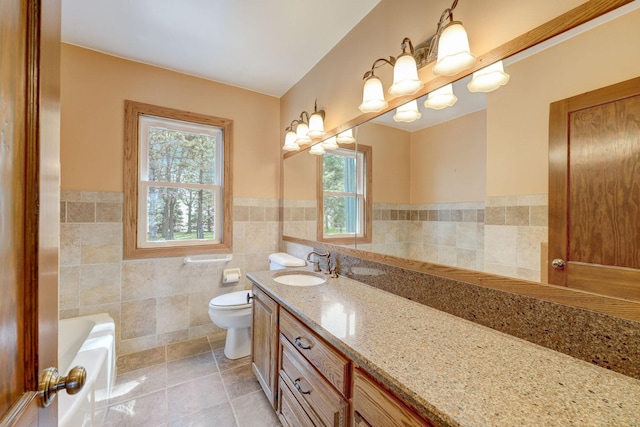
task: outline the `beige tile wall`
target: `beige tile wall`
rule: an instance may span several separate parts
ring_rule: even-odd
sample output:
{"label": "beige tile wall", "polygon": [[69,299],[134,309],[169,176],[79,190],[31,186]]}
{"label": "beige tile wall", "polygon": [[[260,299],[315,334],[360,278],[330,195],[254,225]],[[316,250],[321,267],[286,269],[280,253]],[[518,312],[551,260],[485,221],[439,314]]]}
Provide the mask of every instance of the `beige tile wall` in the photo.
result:
{"label": "beige tile wall", "polygon": [[534,281],[539,281],[541,268],[540,262],[541,254],[541,243],[548,241],[548,194],[531,195],[488,197],[485,212],[485,257],[484,268],[487,272]]}
{"label": "beige tile wall", "polygon": [[[117,350],[119,356],[207,335],[221,335],[225,333],[210,322],[208,314],[208,300],[220,294],[250,288],[250,283],[244,276],[245,272],[268,269],[268,255],[278,249],[278,199],[234,199],[234,225],[233,260],[225,263],[197,264],[184,265],[183,258],[168,258],[133,260],[122,260],[122,193],[92,192],[63,190],[61,194],[60,273],[59,314],[61,318],[104,312],[108,313],[116,320]],[[238,284],[222,284],[222,269],[239,266],[243,276]]]}
{"label": "beige tile wall", "polygon": [[394,204],[375,204],[373,208],[373,238],[371,245],[358,245],[359,249],[417,260],[479,270],[483,269],[484,237],[484,203],[457,203],[418,205]]}

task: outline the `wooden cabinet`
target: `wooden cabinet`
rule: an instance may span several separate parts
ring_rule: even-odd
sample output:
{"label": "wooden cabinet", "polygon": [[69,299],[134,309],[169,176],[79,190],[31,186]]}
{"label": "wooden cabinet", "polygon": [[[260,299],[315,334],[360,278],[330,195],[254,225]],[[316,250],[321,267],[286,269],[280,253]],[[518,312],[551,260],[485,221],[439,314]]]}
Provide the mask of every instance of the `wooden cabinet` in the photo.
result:
{"label": "wooden cabinet", "polygon": [[299,320],[285,310],[282,310],[280,314],[280,332],[313,367],[333,385],[343,396],[348,397],[350,393],[350,373],[351,367],[350,360],[338,352]]}
{"label": "wooden cabinet", "polygon": [[343,427],[348,425],[349,415],[349,405],[347,400],[324,378],[320,374],[300,353],[288,340],[282,333],[280,339],[280,384],[284,383],[289,389],[311,421],[313,425]]}
{"label": "wooden cabinet", "polygon": [[278,368],[278,304],[258,287],[253,285],[252,334],[252,368],[271,405],[276,408],[277,400],[276,396],[277,390]]}
{"label": "wooden cabinet", "polygon": [[284,426],[290,427],[323,426],[349,427],[384,426],[394,427],[433,426],[431,422],[418,414],[359,367],[354,368],[352,361],[329,344],[295,316],[280,306],[258,286],[253,286],[252,366],[255,375]]}
{"label": "wooden cabinet", "polygon": [[353,396],[352,400],[353,408],[353,424],[358,427],[371,426],[406,427],[414,427],[435,426],[430,421],[421,417],[394,395],[389,392],[381,385],[371,378],[358,367],[354,372]]}

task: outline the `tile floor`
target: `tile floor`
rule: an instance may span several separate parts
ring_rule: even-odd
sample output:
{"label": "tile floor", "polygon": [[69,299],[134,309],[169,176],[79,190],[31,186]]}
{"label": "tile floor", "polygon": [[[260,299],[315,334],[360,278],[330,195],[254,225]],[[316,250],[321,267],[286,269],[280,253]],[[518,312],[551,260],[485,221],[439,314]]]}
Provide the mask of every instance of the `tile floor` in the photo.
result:
{"label": "tile floor", "polygon": [[281,425],[275,413],[269,404],[251,369],[250,357],[234,360],[227,359],[223,353],[224,340],[209,341],[211,350],[193,356],[145,367],[118,375],[108,407],[98,412],[97,416],[104,420],[104,427],[121,427],[125,426],[146,427],[166,426],[171,427],[199,426],[232,427],[273,427]]}

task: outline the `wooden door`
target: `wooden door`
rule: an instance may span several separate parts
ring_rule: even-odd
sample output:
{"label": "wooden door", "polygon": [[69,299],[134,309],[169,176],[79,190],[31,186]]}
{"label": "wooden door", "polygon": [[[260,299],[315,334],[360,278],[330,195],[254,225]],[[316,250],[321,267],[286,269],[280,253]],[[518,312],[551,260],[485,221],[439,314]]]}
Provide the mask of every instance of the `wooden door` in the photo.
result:
{"label": "wooden door", "polygon": [[[550,115],[550,137],[549,232],[549,283],[566,286],[591,292],[640,301],[640,78],[633,79],[551,104]],[[553,260],[565,260],[564,268],[553,266]]]}
{"label": "wooden door", "polygon": [[59,132],[60,0],[0,0],[0,367],[0,426],[57,426],[57,408],[55,404],[46,409],[39,409],[36,400],[39,374],[46,368],[57,364],[57,312],[59,213]]}
{"label": "wooden door", "polygon": [[278,372],[277,368],[278,334],[278,304],[267,295],[254,285],[253,288],[253,297],[252,314],[253,318],[252,327],[252,369],[273,408],[277,408],[277,384]]}

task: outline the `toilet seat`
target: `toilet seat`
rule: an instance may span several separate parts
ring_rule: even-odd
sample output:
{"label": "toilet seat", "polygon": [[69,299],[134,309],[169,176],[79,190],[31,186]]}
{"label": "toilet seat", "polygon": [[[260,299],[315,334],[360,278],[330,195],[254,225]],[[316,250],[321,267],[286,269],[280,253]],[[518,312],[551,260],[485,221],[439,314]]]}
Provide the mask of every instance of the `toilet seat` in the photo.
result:
{"label": "toilet seat", "polygon": [[214,308],[218,310],[234,310],[246,308],[251,308],[251,302],[247,303],[247,294],[252,297],[252,290],[245,290],[243,291],[238,291],[225,294],[216,297],[212,299],[209,303],[209,308]]}

